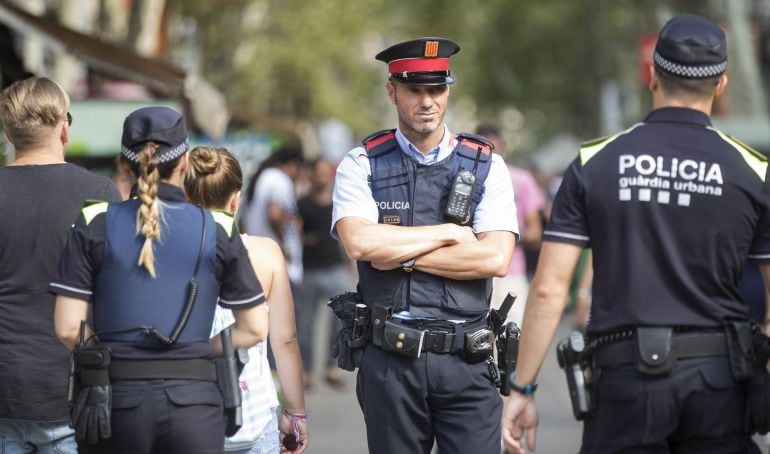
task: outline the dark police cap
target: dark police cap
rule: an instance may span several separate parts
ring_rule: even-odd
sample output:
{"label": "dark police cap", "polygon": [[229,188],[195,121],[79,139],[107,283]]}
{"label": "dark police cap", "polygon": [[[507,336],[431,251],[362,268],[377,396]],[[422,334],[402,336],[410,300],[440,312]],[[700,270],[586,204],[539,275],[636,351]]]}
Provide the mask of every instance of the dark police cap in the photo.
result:
{"label": "dark police cap", "polygon": [[725,72],[727,64],[727,46],[725,33],[719,26],[704,18],[692,15],[685,15],[675,17],[667,22],[660,31],[653,58],[657,69],[675,76],[683,78],[698,79],[719,76]]}
{"label": "dark police cap", "polygon": [[189,146],[187,132],[184,117],[178,112],[171,108],[159,106],[139,108],[126,117],[123,128],[121,154],[130,161],[139,162],[139,153],[147,142],[155,142],[158,146],[155,153],[161,163],[172,161],[186,152]]}
{"label": "dark police cap", "polygon": [[459,45],[448,39],[436,37],[424,37],[396,44],[378,53],[375,57],[378,60],[388,63],[389,71],[391,77],[403,82],[424,85],[440,85],[454,83],[454,78],[450,76],[449,57],[460,51]]}

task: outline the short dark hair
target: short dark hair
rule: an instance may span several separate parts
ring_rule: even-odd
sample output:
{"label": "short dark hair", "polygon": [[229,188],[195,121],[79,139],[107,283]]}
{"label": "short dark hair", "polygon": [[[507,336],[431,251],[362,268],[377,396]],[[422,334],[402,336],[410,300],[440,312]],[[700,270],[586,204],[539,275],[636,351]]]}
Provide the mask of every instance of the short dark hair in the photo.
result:
{"label": "short dark hair", "polygon": [[673,97],[704,98],[710,98],[714,96],[721,75],[712,77],[696,79],[678,77],[659,70],[656,67],[655,71],[661,84],[661,87],[666,94]]}

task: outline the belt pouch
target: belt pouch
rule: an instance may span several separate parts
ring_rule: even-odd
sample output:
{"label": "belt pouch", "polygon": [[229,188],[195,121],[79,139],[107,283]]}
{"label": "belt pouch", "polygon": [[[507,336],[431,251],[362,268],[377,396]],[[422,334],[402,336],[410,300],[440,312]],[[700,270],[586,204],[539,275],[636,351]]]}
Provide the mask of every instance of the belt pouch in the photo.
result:
{"label": "belt pouch", "polygon": [[382,348],[383,350],[397,353],[414,358],[419,358],[421,354],[425,331],[413,328],[387,321],[385,324]]}
{"label": "belt pouch", "polygon": [[674,368],[676,364],[676,355],[672,350],[673,328],[669,327],[640,327],[636,329],[637,351],[638,355],[637,360],[637,366],[640,373],[647,375],[656,376],[669,374]]}
{"label": "belt pouch", "polygon": [[372,332],[372,343],[378,347],[382,347],[385,328],[385,324],[392,318],[392,306],[378,306],[376,305],[372,307],[372,316],[371,314],[372,324],[371,328]]}
{"label": "belt pouch", "polygon": [[753,364],[754,360],[754,355],[751,323],[747,321],[731,321],[725,323],[725,332],[732,373],[736,381],[743,381],[753,376],[754,370]]}

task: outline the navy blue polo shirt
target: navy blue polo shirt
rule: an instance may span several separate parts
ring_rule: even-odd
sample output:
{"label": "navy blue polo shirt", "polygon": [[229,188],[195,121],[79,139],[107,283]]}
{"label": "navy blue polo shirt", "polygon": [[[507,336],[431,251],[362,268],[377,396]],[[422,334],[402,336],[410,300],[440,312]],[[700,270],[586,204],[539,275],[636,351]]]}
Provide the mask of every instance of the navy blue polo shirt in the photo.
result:
{"label": "navy blue polo shirt", "polygon": [[[91,302],[94,280],[101,270],[105,249],[107,216],[105,210],[86,220],[87,208],[72,227],[69,239],[61,258],[58,269],[49,286],[50,292]],[[216,259],[214,263],[214,272],[217,281],[221,283],[219,298],[219,305],[233,310],[246,309],[265,302],[264,293],[251,265],[245,248],[234,224],[231,221],[228,232],[222,222],[216,221]],[[212,352],[207,342],[206,345],[191,345],[178,344],[173,346],[171,355],[178,359],[190,357],[210,356]],[[183,191],[177,186],[161,183],[158,187],[157,197],[164,202],[173,203],[187,203]],[[145,357],[157,358],[157,352],[143,352],[143,348],[136,348],[129,345],[111,345],[114,354],[119,352],[120,356],[137,359]],[[116,348],[123,350],[116,352]]]}
{"label": "navy blue polo shirt", "polygon": [[662,108],[651,112],[643,122],[615,135],[584,144],[577,159],[567,169],[554,202],[551,218],[543,236],[545,241],[565,242],[593,249],[594,269],[593,296],[589,334],[604,333],[635,326],[684,326],[710,328],[719,327],[724,321],[747,318],[747,307],[739,295],[738,283],[746,257],[762,261],[770,260],[770,202],[767,191],[767,161],[764,156],[712,127],[708,116],[699,111],[683,108]]}

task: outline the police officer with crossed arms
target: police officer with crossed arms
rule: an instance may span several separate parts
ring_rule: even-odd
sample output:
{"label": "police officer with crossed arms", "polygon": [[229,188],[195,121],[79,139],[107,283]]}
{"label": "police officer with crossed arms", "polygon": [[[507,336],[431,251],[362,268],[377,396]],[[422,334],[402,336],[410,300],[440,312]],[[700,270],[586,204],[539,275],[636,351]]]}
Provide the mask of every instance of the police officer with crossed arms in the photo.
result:
{"label": "police officer with crossed arms", "polygon": [[709,118],[714,100],[726,90],[727,45],[724,31],[708,20],[697,16],[678,16],[663,25],[654,53],[654,73],[649,87],[654,108],[643,121],[622,132],[582,145],[579,155],[568,168],[554,204],[525,314],[517,372],[510,378],[515,392],[508,401],[502,420],[504,441],[512,453],[524,452],[522,436],[533,450],[538,419],[535,401],[536,377],[564,309],[568,285],[583,247],[592,247],[594,262],[593,302],[587,331],[592,399],[592,409],[585,417],[581,453],[758,453],[743,426],[746,395],[747,306],[740,299],[737,284],[746,255],[758,262],[766,281],[770,276],[770,204],[767,191],[767,159],[741,142],[713,128]]}
{"label": "police officer with crossed arms", "polygon": [[[429,453],[435,441],[442,453],[490,453],[500,449],[499,417],[502,404],[495,382],[495,368],[483,358],[471,359],[464,355],[467,339],[485,328],[490,304],[492,276],[505,276],[518,230],[510,180],[503,162],[485,138],[451,134],[444,121],[453,78],[449,68],[449,57],[459,51],[459,45],[445,38],[421,38],[393,45],[375,57],[388,64],[389,78],[384,87],[398,114],[398,129],[378,132],[364,140],[364,146],[350,151],[339,165],[333,196],[332,234],[341,241],[348,255],[358,261],[359,289],[363,302],[372,312],[372,341],[363,349],[357,389],[366,424],[369,453]],[[462,171],[475,173],[475,184],[461,186],[455,195],[457,214],[448,217],[446,210],[454,182]],[[465,213],[462,200],[470,202]]]}

